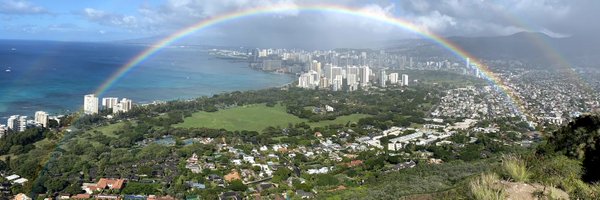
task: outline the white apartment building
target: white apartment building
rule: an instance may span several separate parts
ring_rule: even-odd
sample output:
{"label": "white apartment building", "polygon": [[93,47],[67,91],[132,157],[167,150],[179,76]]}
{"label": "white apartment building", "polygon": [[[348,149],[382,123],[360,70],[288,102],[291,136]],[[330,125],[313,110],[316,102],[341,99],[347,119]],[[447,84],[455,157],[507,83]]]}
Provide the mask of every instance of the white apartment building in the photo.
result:
{"label": "white apartment building", "polygon": [[97,97],[93,94],[89,94],[84,96],[84,113],[87,114],[97,114],[99,111],[99,106],[98,97]]}

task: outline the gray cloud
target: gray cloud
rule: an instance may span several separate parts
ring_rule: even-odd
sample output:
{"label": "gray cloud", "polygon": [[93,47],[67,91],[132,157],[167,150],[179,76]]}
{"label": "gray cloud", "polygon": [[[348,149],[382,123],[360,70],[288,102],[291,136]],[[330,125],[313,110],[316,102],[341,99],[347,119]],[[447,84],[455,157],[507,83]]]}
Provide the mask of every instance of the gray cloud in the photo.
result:
{"label": "gray cloud", "polygon": [[[484,0],[410,0],[394,2],[384,1],[337,0],[327,2],[361,9],[367,12],[398,17],[439,34],[447,36],[483,36],[506,35],[522,31],[539,31],[558,37],[583,34],[587,32],[600,33],[600,26],[595,25],[594,19],[600,18],[595,9],[600,8],[600,1],[574,0],[502,0],[498,1]],[[190,41],[220,41],[252,45],[294,44],[303,45],[355,45],[365,44],[376,40],[399,39],[416,36],[402,29],[369,19],[343,15],[336,13],[298,11],[260,15],[227,22],[204,30],[198,34],[190,36]],[[301,4],[322,3],[322,1],[310,0],[232,0],[213,1],[193,0],[171,0],[157,6],[140,5],[137,13],[128,15],[107,12],[91,8],[84,9],[81,13],[89,20],[106,26],[119,27],[135,32],[164,35],[205,19],[225,13],[261,6],[270,6],[280,4]]]}
{"label": "gray cloud", "polygon": [[0,0],[0,14],[19,15],[43,14],[49,14],[51,13],[44,8],[40,6],[35,5],[27,1],[23,0]]}

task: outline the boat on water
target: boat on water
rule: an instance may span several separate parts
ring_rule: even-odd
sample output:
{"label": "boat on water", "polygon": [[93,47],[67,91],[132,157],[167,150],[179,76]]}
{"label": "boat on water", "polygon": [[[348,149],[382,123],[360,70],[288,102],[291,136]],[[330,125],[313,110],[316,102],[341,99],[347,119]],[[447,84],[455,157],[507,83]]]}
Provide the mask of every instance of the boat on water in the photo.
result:
{"label": "boat on water", "polygon": [[5,72],[7,72],[7,73],[12,71],[10,69],[6,69]]}

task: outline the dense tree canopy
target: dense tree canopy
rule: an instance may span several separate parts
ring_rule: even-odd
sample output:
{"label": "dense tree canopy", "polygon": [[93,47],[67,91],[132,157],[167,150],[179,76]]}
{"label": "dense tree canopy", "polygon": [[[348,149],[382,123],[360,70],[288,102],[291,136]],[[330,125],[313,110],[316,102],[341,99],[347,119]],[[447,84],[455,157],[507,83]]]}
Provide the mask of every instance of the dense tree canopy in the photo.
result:
{"label": "dense tree canopy", "polygon": [[578,159],[582,161],[584,169],[583,179],[588,182],[595,182],[600,181],[600,171],[597,170],[600,165],[600,115],[586,115],[576,119],[553,133],[547,136],[547,144],[540,147],[538,152],[543,153],[554,153],[563,154],[572,158]]}

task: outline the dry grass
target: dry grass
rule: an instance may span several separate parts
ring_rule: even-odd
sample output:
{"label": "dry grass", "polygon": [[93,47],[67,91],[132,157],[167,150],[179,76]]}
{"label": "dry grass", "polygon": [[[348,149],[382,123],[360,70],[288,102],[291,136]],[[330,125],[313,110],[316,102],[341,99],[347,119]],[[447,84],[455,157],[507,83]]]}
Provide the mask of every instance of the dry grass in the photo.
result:
{"label": "dry grass", "polygon": [[481,200],[502,200],[506,198],[506,195],[503,188],[499,183],[499,179],[497,175],[492,173],[487,174],[483,174],[475,180],[471,181],[469,185],[470,187],[470,191],[474,199]]}
{"label": "dry grass", "polygon": [[502,159],[502,167],[504,171],[509,177],[511,179],[517,182],[525,182],[529,180],[531,174],[528,171],[526,163],[518,157],[513,155],[505,155]]}
{"label": "dry grass", "polygon": [[552,185],[550,185],[550,186],[546,188],[547,192],[547,199],[552,200],[563,200],[565,199],[561,197],[558,189]]}

